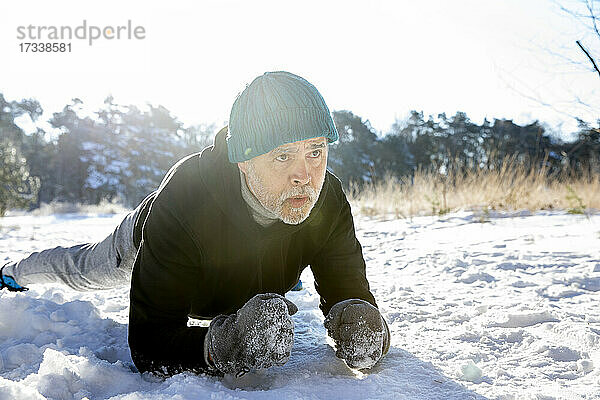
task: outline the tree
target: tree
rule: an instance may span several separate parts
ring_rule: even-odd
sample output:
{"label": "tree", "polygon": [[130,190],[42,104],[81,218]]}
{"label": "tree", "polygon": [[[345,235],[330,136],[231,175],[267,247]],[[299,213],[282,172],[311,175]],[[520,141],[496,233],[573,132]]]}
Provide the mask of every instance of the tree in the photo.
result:
{"label": "tree", "polygon": [[590,124],[580,121],[580,128],[577,140],[571,143],[562,144],[559,150],[563,157],[564,163],[568,165],[569,169],[578,173],[587,172],[589,175],[600,174],[600,120],[597,121],[598,128],[594,128]]}
{"label": "tree", "polygon": [[148,111],[143,111],[134,106],[127,106],[127,112],[122,114],[123,124],[121,133],[124,137],[127,156],[122,159],[123,166],[128,171],[123,178],[125,193],[125,198],[128,205],[133,206],[143,199],[146,195],[157,188],[168,169],[180,158],[197,150],[187,148],[184,141],[183,124],[163,106],[149,106]]}
{"label": "tree", "polygon": [[375,164],[375,172],[377,177],[384,177],[390,174],[397,177],[410,175],[414,169],[414,157],[410,150],[408,138],[403,134],[399,124],[394,123],[390,131],[376,142],[375,155],[376,159]]}
{"label": "tree", "polygon": [[0,142],[0,216],[3,216],[8,209],[13,207],[18,208],[25,207],[35,199],[39,185],[39,181],[30,175],[27,166],[26,160],[21,154],[19,149],[9,140],[5,137],[1,137]]}
{"label": "tree", "polygon": [[487,145],[488,151],[496,154],[495,164],[499,163],[505,158],[511,156],[516,157],[517,161],[530,164],[531,163],[539,165],[553,147],[552,138],[546,133],[544,128],[536,121],[530,124],[522,126],[514,124],[512,120],[500,120],[496,119],[491,127],[489,141]]}
{"label": "tree", "polygon": [[40,184],[38,194],[31,207],[38,208],[42,202],[49,203],[56,197],[56,161],[57,157],[56,144],[45,139],[45,133],[42,129],[38,128],[35,132],[25,136],[21,147],[22,155],[26,160],[30,175],[39,180]]}
{"label": "tree", "polygon": [[376,145],[377,137],[368,120],[364,121],[358,116],[349,111],[336,111],[332,112],[335,125],[339,135],[339,141],[330,146],[329,160],[329,164],[334,173],[340,178],[343,184],[347,187],[353,182],[360,184],[374,181],[376,170],[375,166],[376,158]]}
{"label": "tree", "polygon": [[56,200],[75,202],[94,202],[93,189],[89,184],[88,180],[92,146],[83,143],[93,143],[94,129],[94,122],[90,117],[80,117],[83,107],[83,102],[75,97],[72,103],[64,107],[62,111],[54,114],[49,123],[62,131],[57,140],[57,150],[55,163],[56,185]]}
{"label": "tree", "polygon": [[183,130],[183,146],[191,151],[200,151],[204,148],[213,144],[214,138],[217,132],[215,124],[200,124],[191,126]]}
{"label": "tree", "polygon": [[25,158],[22,153],[23,144],[27,139],[22,129],[15,123],[15,119],[26,114],[34,121],[42,114],[41,106],[36,100],[28,99],[8,102],[0,93],[0,216],[4,214],[9,207],[24,207],[36,201],[39,187],[39,180],[31,175]]}
{"label": "tree", "polygon": [[43,111],[39,103],[33,99],[24,99],[20,101],[14,101],[8,102],[0,92],[0,138],[9,139],[16,146],[20,146],[22,143],[25,135],[22,129],[15,123],[15,119],[23,115],[27,114],[32,121],[36,121],[41,115]]}
{"label": "tree", "polygon": [[[598,83],[600,83],[600,19],[600,0],[552,0],[558,10],[564,15],[572,19],[573,27],[578,33],[564,32],[561,36],[565,39],[555,41],[550,47],[543,49],[555,60],[554,64],[546,62],[540,66],[545,73],[563,83],[564,87],[558,93],[562,100],[548,101],[547,95],[543,95],[544,86],[535,89],[527,86],[527,82],[520,82],[517,87],[512,87],[516,92],[540,105],[577,121],[583,120],[589,122],[593,121],[597,116],[600,105],[598,93]],[[572,79],[576,75],[581,82],[585,77],[598,78],[590,80],[590,85],[582,86],[573,85]]]}
{"label": "tree", "polygon": [[[578,23],[583,27],[586,34],[584,38],[576,41],[577,45],[588,60],[584,63],[583,61],[576,62],[576,65],[587,65],[587,69],[590,73],[597,74],[600,79],[600,60],[597,58],[600,57],[600,1],[594,0],[578,0],[568,6],[563,3],[560,6],[563,11],[575,18]],[[589,123],[577,117],[580,127],[587,128],[596,133],[600,133],[600,123],[598,128],[591,128]],[[598,110],[598,105],[589,104],[577,98],[578,102],[585,106],[593,109],[597,115]]]}
{"label": "tree", "polygon": [[407,144],[407,148],[411,158],[411,163],[413,171],[418,168],[427,169],[442,158],[442,150],[443,146],[441,138],[444,128],[439,126],[437,122],[430,115],[426,121],[422,112],[418,112],[413,110],[405,121],[396,121],[393,127],[397,135],[402,136]]}
{"label": "tree", "polygon": [[584,66],[592,73],[597,74],[600,79],[600,64],[594,55],[600,51],[600,1],[594,0],[578,0],[569,2],[564,1],[558,3],[561,10],[574,18],[584,29],[587,33],[584,38],[575,41],[575,43],[585,56],[587,61],[574,61],[575,64]]}
{"label": "tree", "polygon": [[117,199],[129,206],[135,206],[149,193],[157,188],[168,169],[178,160],[188,154],[201,150],[202,146],[212,134],[214,126],[201,126],[185,130],[181,122],[162,106],[148,106],[147,110],[142,110],[133,105],[125,106],[114,103],[113,96],[108,96],[93,118],[83,116],[81,101],[76,99],[61,112],[55,114],[51,121],[53,126],[62,130],[57,142],[56,168],[59,179],[57,197],[61,200],[75,201],[95,204],[104,199],[109,200]]}

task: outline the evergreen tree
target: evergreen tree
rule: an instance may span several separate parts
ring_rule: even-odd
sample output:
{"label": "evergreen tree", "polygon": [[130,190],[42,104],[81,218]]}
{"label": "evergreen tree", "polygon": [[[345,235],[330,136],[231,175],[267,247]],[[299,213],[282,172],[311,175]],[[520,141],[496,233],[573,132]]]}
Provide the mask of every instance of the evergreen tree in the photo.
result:
{"label": "evergreen tree", "polygon": [[376,158],[375,154],[376,148],[377,137],[368,120],[364,122],[361,117],[355,115],[349,111],[333,111],[333,119],[339,134],[339,141],[330,146],[329,161],[329,165],[334,173],[338,176],[346,187],[352,182],[360,184],[367,182],[374,182],[376,171],[375,164]]}
{"label": "evergreen tree", "polygon": [[45,140],[45,132],[39,128],[30,135],[25,135],[22,146],[22,155],[27,160],[27,164],[31,176],[39,180],[40,186],[37,197],[32,205],[35,208],[39,207],[42,202],[49,203],[56,197],[56,162],[57,156],[55,143]]}
{"label": "evergreen tree", "polygon": [[[398,134],[404,137],[407,143],[408,149],[412,157],[412,165],[416,168],[429,168],[436,159],[439,158],[438,140],[435,133],[438,131],[438,126],[431,116],[426,120],[424,120],[423,112],[411,111],[410,115],[406,120]],[[401,126],[397,120],[396,125]]]}
{"label": "evergreen tree", "polygon": [[392,126],[390,131],[384,137],[377,141],[375,153],[377,158],[375,165],[376,173],[378,177],[384,177],[388,174],[398,177],[410,175],[415,167],[415,160],[410,148],[410,141],[402,127],[400,121],[396,121]]}
{"label": "evergreen tree", "polygon": [[187,149],[184,144],[182,123],[172,116],[168,110],[161,106],[155,107],[151,106],[148,111],[143,112],[134,106],[129,106],[127,112],[123,116],[123,131],[126,136],[126,148],[128,155],[123,166],[128,171],[124,179],[125,191],[125,198],[130,206],[136,205],[140,201],[149,193],[157,188],[168,169],[178,160],[185,155],[196,151],[196,149]]}
{"label": "evergreen tree", "polygon": [[27,166],[26,160],[21,154],[19,149],[9,140],[5,138],[0,138],[0,216],[3,216],[8,209],[25,207],[35,199],[39,185],[39,181],[30,175]]}
{"label": "evergreen tree", "polygon": [[27,113],[33,122],[42,114],[42,110],[38,102],[34,100],[25,100],[8,102],[0,93],[0,217],[11,207],[24,207],[36,201],[39,184],[39,179],[31,176],[26,159],[22,153],[22,147],[26,137],[22,129],[15,123],[15,119]]}
{"label": "evergreen tree", "polygon": [[64,107],[62,111],[54,114],[50,121],[52,126],[62,131],[57,140],[56,164],[56,200],[75,202],[93,202],[93,186],[90,187],[88,180],[91,156],[93,139],[94,122],[90,117],[80,117],[83,108],[81,99],[73,99],[71,104]]}

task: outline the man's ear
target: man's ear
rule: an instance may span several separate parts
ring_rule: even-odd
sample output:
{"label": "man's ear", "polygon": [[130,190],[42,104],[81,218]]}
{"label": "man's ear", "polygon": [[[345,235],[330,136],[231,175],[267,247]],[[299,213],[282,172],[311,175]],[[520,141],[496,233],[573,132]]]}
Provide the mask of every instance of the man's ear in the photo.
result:
{"label": "man's ear", "polygon": [[247,161],[243,161],[245,162],[238,162],[237,165],[240,170],[245,174],[247,173]]}

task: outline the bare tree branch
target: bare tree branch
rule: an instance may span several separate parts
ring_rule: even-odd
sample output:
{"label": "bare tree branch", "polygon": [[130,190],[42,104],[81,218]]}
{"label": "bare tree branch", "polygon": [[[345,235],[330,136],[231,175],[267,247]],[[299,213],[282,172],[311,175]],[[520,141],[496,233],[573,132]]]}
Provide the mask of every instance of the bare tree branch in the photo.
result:
{"label": "bare tree branch", "polygon": [[587,0],[589,1],[586,1],[586,6],[587,8],[592,21],[592,25],[594,30],[599,37],[600,37],[600,33],[599,29],[597,25],[597,17],[593,8],[594,2],[593,0],[591,1]]}
{"label": "bare tree branch", "polygon": [[[570,16],[579,29],[578,35],[584,34],[584,38],[573,38],[567,42],[576,41],[577,45],[591,62],[591,66],[577,55],[577,51],[573,46],[566,43],[560,48],[558,42],[551,48],[543,48],[545,52],[559,61],[558,66],[563,69],[568,68],[567,70],[559,72],[561,77],[573,74],[579,75],[584,71],[588,77],[594,75],[594,70],[600,77],[600,60],[596,55],[597,46],[600,42],[600,0],[550,0],[563,15]],[[596,85],[586,90],[585,99],[575,91],[582,89],[578,86],[566,86],[561,93],[564,97],[568,95],[571,100],[563,100],[545,101],[542,92],[547,92],[546,88],[543,83],[540,87],[533,87],[527,82],[519,78],[512,73],[495,66],[512,79],[510,83],[501,75],[500,78],[508,88],[524,98],[532,101],[543,107],[576,121],[597,119],[598,101]],[[550,67],[545,64],[539,75],[547,73]],[[581,44],[586,41],[586,48]],[[569,7],[565,6],[565,2],[569,4]],[[590,114],[584,118],[583,114]]]}
{"label": "bare tree branch", "polygon": [[[548,109],[550,109],[557,113],[565,116],[575,120],[579,120],[579,117],[567,111],[563,110],[561,105],[551,104],[542,100],[542,96],[537,93],[535,89],[530,87],[527,83],[519,79],[515,76],[509,73],[513,80],[517,81],[517,85],[524,88],[526,90],[520,90],[514,85],[508,82],[504,77],[500,76],[499,77],[508,88],[521,96],[534,102]],[[588,106],[584,102],[578,102],[583,106]]]}
{"label": "bare tree branch", "polygon": [[580,41],[577,40],[576,42],[577,44],[586,55],[589,59],[593,65],[594,69],[597,71],[599,76],[600,76],[600,71],[597,66],[595,62],[595,61],[581,44]]}

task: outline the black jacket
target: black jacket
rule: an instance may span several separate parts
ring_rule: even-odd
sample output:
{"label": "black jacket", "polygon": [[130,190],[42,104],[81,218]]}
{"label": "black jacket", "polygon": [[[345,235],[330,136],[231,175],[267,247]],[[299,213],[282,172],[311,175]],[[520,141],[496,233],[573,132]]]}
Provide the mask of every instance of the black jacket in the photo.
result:
{"label": "black jacket", "polygon": [[321,194],[309,217],[301,224],[289,225],[279,221],[265,228],[254,221],[241,194],[238,166],[228,161],[225,137],[228,129],[224,127],[216,136],[214,145],[181,160],[170,169],[158,189],[146,198],[136,221],[134,241],[138,250],[133,270],[130,296],[129,343],[133,360],[139,370],[171,374],[186,370],[201,372],[206,368],[203,355],[203,342],[207,327],[187,326],[188,316],[209,320],[219,314],[232,314],[256,294],[272,292],[283,295],[295,285],[303,269],[310,264],[321,300],[320,307],[325,315],[334,304],[347,298],[361,298],[376,306],[365,275],[365,265],[360,244],[356,238],[350,207],[337,177],[327,171]]}

